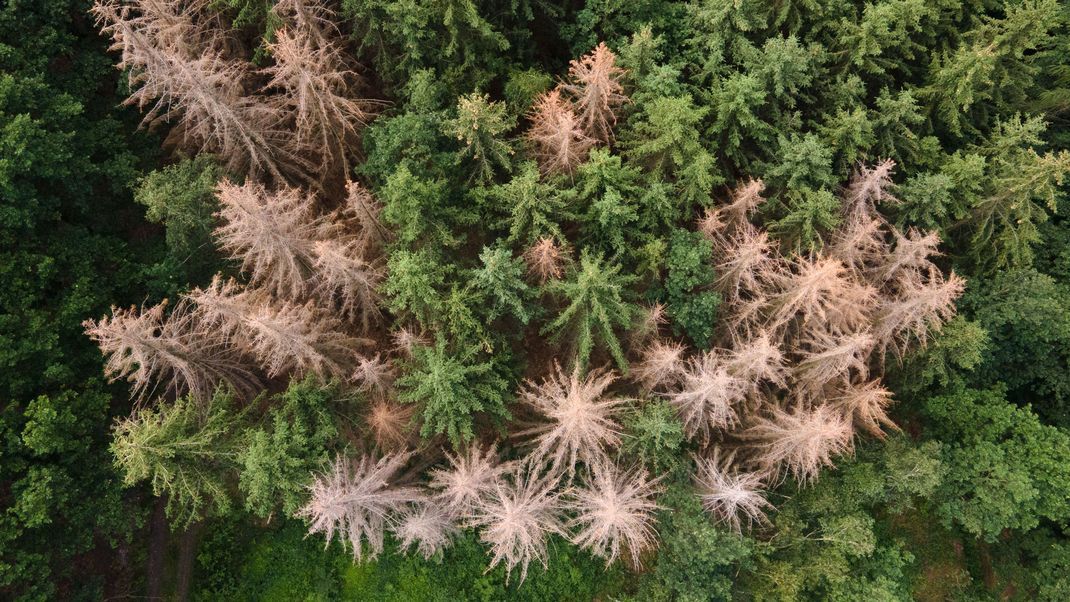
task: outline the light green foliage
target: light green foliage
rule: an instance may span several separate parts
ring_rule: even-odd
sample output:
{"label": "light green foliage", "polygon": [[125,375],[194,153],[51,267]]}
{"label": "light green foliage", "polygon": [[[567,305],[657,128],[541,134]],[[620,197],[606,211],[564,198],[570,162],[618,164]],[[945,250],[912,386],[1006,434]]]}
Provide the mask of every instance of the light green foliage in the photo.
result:
{"label": "light green foliage", "polygon": [[627,287],[634,281],[634,277],[621,274],[621,265],[609,263],[602,258],[584,251],[581,255],[578,266],[567,279],[552,282],[546,287],[548,291],[562,299],[565,305],[557,317],[542,329],[542,334],[549,334],[554,341],[568,340],[577,369],[585,371],[593,351],[598,347],[604,347],[610,354],[621,371],[626,371],[628,365],[616,331],[629,327],[637,308],[628,301],[629,294]]}
{"label": "light green foliage", "polygon": [[677,465],[680,459],[680,452],[684,439],[683,427],[674,410],[665,400],[653,399],[643,403],[637,411],[627,417],[624,423],[626,434],[622,446],[626,453],[659,474]]}
{"label": "light green foliage", "polygon": [[837,177],[832,174],[832,149],[814,134],[799,135],[794,134],[790,137],[781,136],[778,141],[779,151],[777,157],[777,163],[769,167],[764,173],[768,185],[781,189],[796,190],[806,187],[816,189],[832,186],[837,183]]}
{"label": "light green foliage", "polygon": [[426,249],[422,249],[415,252],[400,250],[390,255],[388,267],[388,278],[384,281],[382,288],[389,309],[397,314],[411,316],[427,327],[441,315],[442,299],[439,290],[444,284],[446,275],[436,254]]}
{"label": "light green foliage", "polygon": [[937,17],[937,10],[923,0],[892,0],[864,6],[860,21],[846,23],[839,37],[839,42],[847,56],[845,58],[855,67],[861,71],[879,75],[900,67],[902,59],[924,56],[925,48],[914,39],[922,28]]}
{"label": "light green foliage", "polygon": [[943,461],[949,474],[937,495],[941,502],[937,511],[946,524],[956,524],[972,535],[993,542],[1005,529],[1026,530],[1036,527],[1042,518],[1058,522],[1070,518],[1070,501],[1065,494],[1070,484],[1070,434],[1063,430],[1043,424],[1028,406],[1018,407],[1006,401],[1004,389],[996,388],[989,390],[964,389],[929,399],[925,407],[932,433],[944,442]]}
{"label": "light green foliage", "polygon": [[202,404],[188,397],[179,398],[172,403],[163,403],[154,408],[145,408],[118,424],[111,448],[125,484],[129,486],[148,480],[156,496],[167,495],[167,514],[176,525],[183,526],[207,514],[226,514],[234,504],[226,476],[237,467],[238,445],[235,435],[241,417],[234,409],[230,394],[220,388],[208,402]]}
{"label": "light green foliage", "polygon": [[331,409],[335,392],[310,377],[302,381],[293,381],[285,393],[275,399],[263,425],[249,430],[238,460],[240,467],[238,486],[243,495],[246,509],[261,517],[269,517],[278,506],[285,515],[292,515],[306,500],[307,486],[313,472],[320,471],[329,460],[328,451],[338,434],[336,420],[341,417]]}
{"label": "light green foliage", "polygon": [[931,443],[917,448],[907,439],[896,439],[885,449],[863,450],[858,459],[845,461],[835,473],[827,473],[811,488],[790,490],[772,520],[777,533],[776,539],[758,547],[754,569],[744,579],[743,587],[759,599],[898,600],[911,598],[906,576],[914,557],[897,539],[887,536],[872,510],[883,505],[898,511],[909,509],[916,500],[924,500],[932,496],[941,479],[943,468],[937,456],[939,447]]}
{"label": "light green foliage", "polygon": [[1022,100],[1025,92],[1034,85],[1038,70],[1034,64],[1036,53],[1030,51],[1049,45],[1051,39],[1049,33],[1062,20],[1059,3],[1055,0],[1028,0],[1020,3],[1009,4],[1005,18],[982,18],[982,23],[966,35],[966,42],[953,51],[934,61],[930,87],[926,92],[933,96],[940,116],[954,132],[973,129],[973,118],[987,108],[1012,106]]}
{"label": "light green foliage", "polygon": [[988,185],[983,196],[973,209],[974,234],[970,242],[973,259],[984,269],[991,271],[1030,265],[1033,259],[1033,247],[1041,241],[1038,225],[1048,219],[1049,212],[1056,212],[1059,187],[1070,170],[1070,152],[1038,154],[1032,147],[1038,144],[1045,125],[1038,119],[1023,120],[1017,117],[999,124],[995,133],[980,150],[987,160]]}
{"label": "light green foliage", "polygon": [[503,134],[515,127],[515,120],[507,115],[505,106],[499,102],[491,102],[488,95],[475,93],[458,98],[457,117],[444,122],[444,133],[457,139],[462,145],[460,156],[462,161],[473,163],[472,179],[482,182],[492,180],[497,170],[508,172],[511,166],[511,157],[513,150],[507,142],[502,139]]}
{"label": "light green foliage", "polygon": [[769,230],[780,240],[783,247],[798,252],[813,252],[821,249],[825,242],[825,237],[840,225],[842,204],[838,198],[826,189],[814,190],[807,188],[799,188],[788,193],[783,216],[770,223]]}
{"label": "light green foliage", "polygon": [[485,247],[480,255],[481,267],[474,272],[472,282],[477,291],[490,301],[488,315],[492,319],[505,315],[510,315],[525,324],[531,319],[531,311],[527,305],[531,292],[530,287],[523,281],[524,269],[522,261],[513,257],[510,251],[503,247]]}
{"label": "light green foliage", "polygon": [[698,348],[708,348],[716,324],[717,308],[721,301],[720,294],[709,289],[715,275],[712,266],[712,248],[710,242],[699,233],[676,229],[671,236],[665,261],[666,271],[664,286],[664,297],[667,311],[675,330],[686,334]]}
{"label": "light green foliage", "polygon": [[474,422],[477,414],[495,418],[504,418],[508,416],[505,404],[508,398],[508,382],[499,372],[499,367],[491,360],[485,359],[478,347],[465,346],[459,348],[449,345],[444,337],[439,336],[434,345],[416,348],[412,362],[398,380],[399,398],[402,402],[418,404],[423,418],[422,435],[426,437],[444,433],[456,448],[474,437]]}

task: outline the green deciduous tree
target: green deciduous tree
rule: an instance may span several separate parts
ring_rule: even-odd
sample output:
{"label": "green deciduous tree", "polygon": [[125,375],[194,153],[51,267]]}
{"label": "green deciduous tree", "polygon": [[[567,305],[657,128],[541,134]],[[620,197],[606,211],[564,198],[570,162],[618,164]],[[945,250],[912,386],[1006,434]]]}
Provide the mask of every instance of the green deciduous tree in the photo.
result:
{"label": "green deciduous tree", "polygon": [[707,348],[713,335],[718,309],[721,299],[720,294],[710,289],[715,277],[712,265],[713,252],[710,242],[700,233],[676,229],[670,239],[665,263],[666,271],[664,286],[667,312],[676,330],[686,334],[698,348]]}
{"label": "green deciduous tree", "polygon": [[958,525],[972,535],[993,542],[1005,529],[1026,530],[1036,527],[1042,518],[1062,523],[1070,514],[1070,504],[1064,492],[1070,485],[1070,435],[1060,429],[1042,424],[1029,407],[1018,407],[1006,401],[1004,389],[997,388],[989,390],[964,389],[929,399],[924,406],[934,434],[944,442],[943,460],[949,474],[937,495],[941,502],[937,512],[946,523]]}

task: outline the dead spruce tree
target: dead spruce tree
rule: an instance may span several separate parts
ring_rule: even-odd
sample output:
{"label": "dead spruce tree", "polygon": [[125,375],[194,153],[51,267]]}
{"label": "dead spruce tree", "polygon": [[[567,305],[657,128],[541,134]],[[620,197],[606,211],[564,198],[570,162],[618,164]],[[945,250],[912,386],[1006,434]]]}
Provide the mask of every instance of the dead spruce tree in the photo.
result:
{"label": "dead spruce tree", "polygon": [[613,128],[616,122],[615,111],[629,99],[623,94],[623,87],[620,80],[626,74],[625,70],[616,66],[616,55],[602,42],[587,55],[570,63],[569,77],[570,81],[560,87],[574,99],[575,109],[581,128],[588,137],[603,143],[610,143],[613,138]]}
{"label": "dead spruce tree", "polygon": [[298,512],[298,516],[309,519],[309,533],[322,533],[328,545],[335,536],[350,546],[355,560],[359,561],[366,557],[374,558],[382,552],[386,528],[396,509],[421,499],[418,489],[392,484],[399,471],[410,458],[407,454],[386,455],[378,460],[365,456],[354,462],[339,456],[329,471],[315,478],[310,488],[310,501]]}
{"label": "dead spruce tree", "polygon": [[[124,377],[131,382],[133,395],[143,400],[154,394],[189,395],[198,400],[207,400],[219,385],[225,385],[241,397],[250,398],[258,391],[260,384],[254,372],[246,367],[240,357],[225,339],[214,335],[209,327],[199,319],[189,303],[181,300],[169,314],[166,310],[169,303],[165,301],[149,308],[112,309],[112,314],[97,320],[87,320],[83,323],[87,333],[98,345],[107,358],[104,371],[113,381]],[[155,389],[158,384],[163,384],[163,390]]]}
{"label": "dead spruce tree", "polygon": [[[322,186],[338,188],[345,182],[353,149],[358,148],[360,130],[370,122],[380,103],[357,96],[361,83],[360,78],[341,47],[329,39],[316,37],[300,30],[285,27],[275,32],[275,40],[267,46],[274,63],[262,70],[269,79],[264,88],[268,105],[280,121],[276,126],[292,131],[287,148],[291,154],[308,154],[314,157],[312,173],[317,174],[317,183]],[[341,35],[331,36],[341,40]]]}
{"label": "dead spruce tree", "polygon": [[[822,467],[831,466],[836,456],[851,451],[856,428],[881,437],[884,428],[896,428],[886,413],[893,400],[878,381],[888,348],[899,358],[912,347],[926,344],[933,332],[954,315],[954,302],[965,286],[956,274],[944,276],[930,258],[937,254],[937,235],[918,231],[900,232],[879,214],[878,206],[898,203],[890,192],[893,161],[884,161],[873,167],[860,166],[842,194],[842,223],[825,248],[803,255],[786,257],[777,250],[777,243],[750,221],[763,201],[761,181],[743,182],[726,203],[708,210],[698,227],[712,241],[718,256],[716,288],[723,294],[725,320],[717,339],[723,349],[693,356],[680,376],[661,378],[654,388],[677,408],[690,436],[737,446],[725,459],[706,460],[699,482],[704,489],[725,488],[728,474],[756,474],[754,486],[765,478],[776,480],[789,474],[802,483],[814,480]],[[710,509],[727,521],[730,515],[718,500]]]}
{"label": "dead spruce tree", "polygon": [[539,384],[528,382],[521,392],[521,400],[538,413],[541,423],[517,434],[521,437],[531,437],[534,447],[529,457],[535,462],[548,466],[552,475],[562,471],[573,475],[579,462],[589,466],[607,462],[607,449],[619,446],[621,429],[617,417],[628,400],[605,395],[606,389],[617,379],[613,373],[605,369],[589,371],[583,378],[577,368],[568,374],[556,363],[552,374]]}
{"label": "dead spruce tree", "polygon": [[535,474],[516,471],[506,478],[496,481],[486,496],[477,503],[469,523],[480,528],[480,540],[490,548],[491,557],[490,568],[504,562],[508,576],[519,566],[521,584],[526,577],[529,564],[533,561],[539,561],[545,569],[547,562],[547,539],[551,534],[565,535],[565,527],[561,518],[562,502],[556,480],[540,478]]}
{"label": "dead spruce tree", "polygon": [[529,117],[532,125],[527,134],[528,140],[532,143],[541,171],[545,174],[565,173],[570,175],[585,160],[594,142],[584,131],[582,126],[572,107],[562,96],[560,90],[556,89],[542,95],[536,102]]}
{"label": "dead spruce tree", "polygon": [[659,491],[658,479],[650,479],[644,469],[638,468],[623,470],[612,463],[593,464],[581,480],[581,485],[570,492],[569,505],[576,515],[568,526],[579,529],[571,540],[577,545],[604,559],[607,567],[625,551],[632,567],[641,567],[640,555],[643,550],[657,546],[654,514],[660,507],[652,500]]}
{"label": "dead spruce tree", "polygon": [[276,126],[273,112],[259,99],[246,93],[251,74],[250,65],[240,60],[228,58],[215,42],[224,35],[209,32],[219,25],[212,23],[193,23],[185,13],[158,18],[150,18],[133,5],[112,1],[98,1],[93,9],[103,33],[111,36],[114,42],[112,49],[122,52],[117,67],[128,72],[131,95],[126,102],[147,111],[144,120],[145,125],[163,123],[172,124],[171,138],[199,152],[210,152],[220,157],[230,172],[278,179],[308,173],[307,164],[299,155],[287,151],[285,145],[290,135]]}

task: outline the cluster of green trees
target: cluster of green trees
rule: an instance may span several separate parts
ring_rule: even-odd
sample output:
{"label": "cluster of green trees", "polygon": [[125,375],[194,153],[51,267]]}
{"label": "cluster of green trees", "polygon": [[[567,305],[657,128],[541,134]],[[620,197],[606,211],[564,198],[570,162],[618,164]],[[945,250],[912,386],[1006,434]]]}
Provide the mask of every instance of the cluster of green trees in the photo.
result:
{"label": "cluster of green trees", "polygon": [[[6,285],[0,293],[0,595],[17,599],[92,598],[141,592],[154,546],[153,508],[164,504],[177,532],[204,521],[216,527],[201,545],[192,591],[205,598],[291,597],[413,599],[587,599],[608,595],[639,600],[780,599],[1070,599],[1070,223],[1062,215],[1070,169],[1070,8],[1056,0],[880,0],[875,2],[659,0],[491,3],[480,0],[421,2],[254,0],[103,2],[136,13],[168,7],[227,33],[205,44],[264,71],[263,98],[281,98],[278,50],[295,24],[335,36],[346,55],[345,90],[358,96],[369,118],[315,156],[322,213],[381,229],[367,259],[378,275],[383,319],[359,330],[377,343],[356,362],[350,383],[308,375],[263,378],[263,393],[242,400],[222,389],[203,400],[184,394],[132,408],[126,387],[104,381],[99,354],[79,325],[112,307],[154,303],[209,287],[215,272],[240,277],[242,267],[216,251],[217,185],[247,177],[229,148],[174,114],[138,132],[136,111],[118,106],[139,80],[121,77],[85,1],[6,4],[0,11],[0,272]],[[499,567],[486,575],[484,542],[470,529],[430,558],[409,557],[389,535],[384,555],[354,567],[334,543],[325,552],[291,516],[308,503],[308,487],[338,454],[418,448],[411,473],[438,462],[437,450],[500,437],[533,417],[517,395],[520,381],[541,375],[553,358],[571,367],[634,370],[651,334],[699,354],[732,337],[718,246],[698,222],[728,200],[738,183],[761,178],[766,199],[752,217],[785,256],[825,253],[852,219],[843,210],[844,186],[860,169],[893,158],[892,183],[872,193],[883,220],[903,233],[936,231],[941,241],[936,267],[967,279],[956,317],[902,358],[890,353],[875,365],[897,402],[888,412],[899,428],[885,439],[863,436],[813,483],[769,478],[767,517],[737,532],[705,512],[693,481],[707,442],[691,437],[674,404],[640,385],[625,392],[643,401],[620,417],[620,456],[661,474],[656,546],[643,551],[641,571],[619,560],[609,568],[557,535],[549,540],[548,564],[519,585]],[[353,206],[340,190],[350,180],[375,199]],[[599,72],[605,106],[584,102]],[[265,131],[290,117],[251,112]],[[591,51],[603,42],[616,60],[607,67]],[[428,574],[467,575],[431,588]],[[505,438],[503,456],[519,457],[515,438]],[[163,154],[157,130],[171,131]]]}

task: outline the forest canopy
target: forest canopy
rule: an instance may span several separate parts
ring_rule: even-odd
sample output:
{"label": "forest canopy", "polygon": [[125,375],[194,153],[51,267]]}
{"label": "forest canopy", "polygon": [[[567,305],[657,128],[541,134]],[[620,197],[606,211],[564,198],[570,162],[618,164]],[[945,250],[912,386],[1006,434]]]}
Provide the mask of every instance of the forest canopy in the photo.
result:
{"label": "forest canopy", "polygon": [[1070,171],[1070,8],[1058,0],[803,2],[660,0],[544,2],[305,0],[67,0],[0,7],[0,270],[7,285],[0,294],[0,483],[0,595],[21,601],[142,596],[208,599],[858,600],[1065,600],[1070,594],[1070,227],[1063,214]]}

